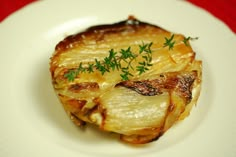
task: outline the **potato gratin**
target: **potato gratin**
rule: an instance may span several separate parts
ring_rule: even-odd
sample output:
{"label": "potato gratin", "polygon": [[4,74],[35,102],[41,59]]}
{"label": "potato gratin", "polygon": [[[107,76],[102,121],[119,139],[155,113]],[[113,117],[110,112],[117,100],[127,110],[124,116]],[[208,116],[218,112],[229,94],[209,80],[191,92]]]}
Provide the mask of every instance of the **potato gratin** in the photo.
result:
{"label": "potato gratin", "polygon": [[130,17],[125,21],[109,25],[101,25],[92,27],[83,32],[66,37],[63,41],[59,42],[56,47],[50,63],[50,69],[53,86],[57,95],[71,119],[77,126],[82,126],[87,123],[91,123],[97,125],[102,130],[119,134],[121,140],[129,143],[138,144],[147,143],[156,140],[174,124],[188,116],[192,108],[196,103],[200,93],[202,67],[201,66],[202,62],[195,59],[195,54],[189,42],[192,38],[169,32],[157,26],[139,21],[133,17]]}

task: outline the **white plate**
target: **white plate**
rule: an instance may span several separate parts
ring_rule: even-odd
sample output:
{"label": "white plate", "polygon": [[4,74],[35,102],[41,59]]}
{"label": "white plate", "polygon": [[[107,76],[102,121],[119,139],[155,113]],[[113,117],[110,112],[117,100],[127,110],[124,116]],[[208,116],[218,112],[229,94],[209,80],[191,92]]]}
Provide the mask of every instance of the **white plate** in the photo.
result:
{"label": "white plate", "polygon": [[[39,157],[46,156],[89,157],[93,156],[102,157],[120,156],[149,157],[168,157],[173,156],[180,157],[195,157],[199,156],[230,157],[236,156],[235,118],[234,114],[236,110],[235,98],[236,80],[235,68],[236,48],[236,37],[224,24],[207,13],[184,1],[166,0],[134,0],[120,1],[106,0],[94,1],[88,0],[84,1],[80,0],[56,1],[38,1],[18,11],[0,24],[0,69],[1,73],[0,90],[1,99],[0,122],[0,156],[13,157]],[[67,35],[80,31],[91,25],[98,24],[111,23],[126,19],[131,13],[141,20],[155,24],[177,33],[182,33],[188,36],[199,37],[199,40],[191,42],[198,58],[203,60],[203,87],[199,102],[187,119],[171,128],[167,133],[158,140],[148,145],[136,147],[124,144],[111,134],[103,133],[92,127],[81,130],[70,121],[56,97],[51,84],[49,69],[49,59],[56,44]]]}

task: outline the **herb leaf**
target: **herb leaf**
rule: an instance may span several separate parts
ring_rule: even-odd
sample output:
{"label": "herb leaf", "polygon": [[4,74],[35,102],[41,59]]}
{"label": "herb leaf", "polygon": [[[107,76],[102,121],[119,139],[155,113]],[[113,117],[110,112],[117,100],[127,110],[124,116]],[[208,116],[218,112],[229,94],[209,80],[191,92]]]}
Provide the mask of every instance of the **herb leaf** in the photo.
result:
{"label": "herb leaf", "polygon": [[187,46],[189,46],[188,41],[191,40],[197,40],[199,38],[197,37],[193,38],[189,36],[190,37],[185,37],[183,40],[184,44]]}
{"label": "herb leaf", "polygon": [[68,72],[64,74],[64,78],[65,76],[68,80],[69,81],[74,81],[75,77],[77,76],[76,71],[72,70],[69,70]]}
{"label": "herb leaf", "polygon": [[173,49],[175,42],[174,40],[173,42],[174,36],[174,34],[172,34],[172,35],[169,39],[165,37],[165,42],[163,46],[163,47],[167,47],[168,46],[170,51],[172,49]]}
{"label": "herb leaf", "polygon": [[[87,63],[85,66],[81,61],[78,68],[74,70],[69,70],[66,74],[65,72],[64,77],[68,79],[68,81],[74,81],[78,74],[83,73],[87,73],[85,72],[92,73],[96,68],[103,76],[106,72],[115,71],[113,70],[121,71],[120,75],[122,80],[129,80],[129,77],[132,77],[133,75],[130,71],[131,68],[134,72],[136,70],[139,74],[140,75],[147,71],[152,66],[151,61],[152,63],[152,52],[151,47],[153,43],[152,42],[146,44],[142,43],[139,47],[139,54],[136,54],[132,52],[131,47],[129,47],[126,49],[122,49],[118,52],[115,52],[114,49],[109,50],[109,55],[102,60],[101,61],[97,59],[94,60],[94,63]],[[143,60],[140,62],[138,64],[135,68],[132,65],[133,61],[139,56],[141,56]],[[125,64],[121,64],[122,62],[127,63]]]}

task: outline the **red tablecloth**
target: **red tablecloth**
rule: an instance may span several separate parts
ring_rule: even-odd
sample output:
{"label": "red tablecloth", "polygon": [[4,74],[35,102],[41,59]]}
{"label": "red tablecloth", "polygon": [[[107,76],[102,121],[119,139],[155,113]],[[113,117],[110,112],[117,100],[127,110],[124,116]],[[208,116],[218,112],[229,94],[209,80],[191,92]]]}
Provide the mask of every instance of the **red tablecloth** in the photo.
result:
{"label": "red tablecloth", "polygon": [[[216,17],[220,19],[227,24],[232,31],[236,33],[236,0],[191,0],[186,0],[188,1],[194,5],[198,6],[206,10]],[[36,0],[1,0],[0,5],[0,22],[10,14],[15,11],[28,4]]]}

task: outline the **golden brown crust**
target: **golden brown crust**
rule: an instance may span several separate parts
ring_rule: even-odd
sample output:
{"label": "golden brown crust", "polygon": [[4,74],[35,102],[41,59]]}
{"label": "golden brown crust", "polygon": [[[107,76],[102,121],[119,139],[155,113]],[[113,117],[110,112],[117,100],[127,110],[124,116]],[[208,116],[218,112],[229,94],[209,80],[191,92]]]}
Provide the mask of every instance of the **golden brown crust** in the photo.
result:
{"label": "golden brown crust", "polygon": [[131,80],[127,81],[123,81],[116,85],[117,86],[123,86],[133,90],[140,94],[147,96],[152,96],[156,95],[161,94],[164,92],[170,92],[173,90],[177,90],[178,92],[186,101],[188,104],[191,100],[192,96],[191,92],[193,83],[197,77],[197,72],[195,71],[191,71],[193,72],[183,73],[169,73],[161,74],[158,76],[153,80],[145,80],[133,81]]}
{"label": "golden brown crust", "polygon": [[[94,26],[89,28],[83,32],[66,37],[63,41],[59,42],[56,47],[50,63],[50,69],[53,87],[66,111],[74,123],[79,126],[83,126],[86,122],[94,124],[99,126],[101,130],[120,134],[121,140],[129,143],[138,144],[148,143],[157,139],[177,121],[183,119],[188,116],[200,93],[201,79],[201,61],[197,61],[189,42],[186,46],[183,41],[185,36],[178,34],[174,34],[175,45],[173,49],[163,46],[166,38],[170,38],[173,33],[167,31],[157,26],[140,21],[130,16],[129,19],[115,24]],[[77,69],[81,62],[86,64],[93,63],[94,59],[101,60],[107,55],[110,49],[114,49],[116,51],[130,47],[137,55],[139,44],[152,42],[153,50],[152,67],[145,73],[141,75],[132,70],[133,76],[129,81],[121,81],[119,71],[112,71],[103,75],[96,69],[91,73],[81,73],[76,76],[74,81],[70,82],[65,76],[68,71]],[[133,66],[139,62],[141,57],[136,59]]]}
{"label": "golden brown crust", "polygon": [[95,90],[99,89],[99,87],[98,83],[94,82],[85,82],[81,83],[76,83],[69,86],[68,89],[69,90],[72,92],[78,93],[82,91],[83,90]]}
{"label": "golden brown crust", "polygon": [[102,40],[104,37],[104,35],[113,34],[118,34],[126,32],[136,32],[140,30],[141,29],[145,29],[145,27],[150,27],[150,26],[161,31],[165,31],[165,30],[157,26],[153,25],[143,22],[140,21],[131,16],[130,16],[128,20],[122,21],[114,24],[102,25],[93,26],[89,28],[83,32],[73,35],[71,35],[67,37],[62,41],[57,44],[56,49],[56,51],[61,52],[74,47],[71,45],[78,44],[83,44],[83,36],[95,38],[93,39],[95,40]]}

